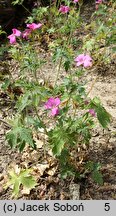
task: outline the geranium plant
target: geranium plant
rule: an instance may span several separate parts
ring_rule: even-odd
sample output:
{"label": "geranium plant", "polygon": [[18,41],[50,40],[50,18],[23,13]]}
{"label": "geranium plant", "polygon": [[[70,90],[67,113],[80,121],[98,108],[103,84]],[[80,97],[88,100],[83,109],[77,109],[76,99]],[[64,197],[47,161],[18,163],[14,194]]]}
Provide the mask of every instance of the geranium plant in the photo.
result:
{"label": "geranium plant", "polygon": [[[92,50],[87,49],[81,48],[74,50],[73,38],[76,30],[78,31],[82,21],[79,18],[78,6],[77,9],[73,3],[79,3],[79,8],[82,2],[78,1],[66,1],[62,5],[60,0],[58,9],[54,4],[50,4],[49,12],[46,10],[47,16],[50,12],[52,17],[56,17],[51,25],[51,21],[47,24],[41,21],[33,22],[26,25],[27,28],[21,33],[18,29],[13,29],[13,33],[9,37],[11,45],[10,53],[19,66],[20,73],[18,78],[14,84],[22,89],[22,94],[17,99],[15,107],[16,111],[16,115],[13,120],[8,122],[10,123],[12,128],[7,134],[6,137],[11,147],[18,147],[21,152],[24,149],[26,144],[29,144],[32,148],[36,149],[36,144],[33,138],[33,132],[39,133],[41,128],[47,137],[46,144],[51,148],[54,156],[60,161],[62,177],[65,177],[70,174],[71,175],[76,176],[78,172],[76,165],[72,163],[73,159],[73,153],[78,151],[78,147],[84,145],[82,144],[88,145],[92,135],[92,130],[95,126],[97,118],[103,128],[107,127],[110,120],[110,114],[105,109],[97,97],[90,99],[84,86],[84,83],[80,77],[84,72],[85,70],[89,70],[94,65],[94,56],[92,56]],[[43,86],[39,81],[39,77],[38,72],[44,64],[47,64],[47,59],[40,58],[38,53],[34,46],[34,41],[39,37],[38,42],[41,43],[42,34],[52,35],[48,28],[54,28],[54,39],[48,47],[52,57],[53,65],[56,71],[56,76],[55,81],[51,84],[45,77]],[[96,172],[100,177],[98,180],[95,174],[94,179],[100,183],[101,174],[100,176],[98,168]],[[65,74],[64,78],[60,79],[60,74],[64,72]],[[16,42],[17,37],[20,39]],[[91,171],[95,170],[91,167]]]}

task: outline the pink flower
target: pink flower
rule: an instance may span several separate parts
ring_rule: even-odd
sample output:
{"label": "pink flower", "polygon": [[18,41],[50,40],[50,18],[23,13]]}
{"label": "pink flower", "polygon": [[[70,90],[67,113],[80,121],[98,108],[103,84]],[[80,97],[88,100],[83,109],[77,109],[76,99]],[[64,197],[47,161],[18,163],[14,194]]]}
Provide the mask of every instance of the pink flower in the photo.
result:
{"label": "pink flower", "polygon": [[101,4],[103,0],[96,0],[96,4]]}
{"label": "pink flower", "polygon": [[59,98],[55,98],[51,97],[51,99],[50,97],[46,103],[45,102],[45,107],[46,109],[50,109],[51,111],[51,115],[54,116],[58,115],[59,113],[59,108],[58,107],[60,103],[60,99]]}
{"label": "pink flower", "polygon": [[28,39],[28,38],[32,31],[31,29],[25,29],[24,33],[23,31],[22,33],[22,37],[26,39]]}
{"label": "pink flower", "polygon": [[84,102],[85,105],[88,105],[89,103],[88,99],[87,101],[86,99]]}
{"label": "pink flower", "polygon": [[55,116],[59,114],[59,110],[58,107],[54,107],[53,109],[52,107],[51,114],[53,116]]}
{"label": "pink flower", "polygon": [[13,29],[12,30],[13,34],[16,36],[20,36],[21,34],[21,32],[15,28]]}
{"label": "pink flower", "polygon": [[35,24],[37,23],[33,23],[31,24],[27,24],[27,27],[32,30],[34,30],[39,28],[43,25],[41,23]]}
{"label": "pink flower", "polygon": [[103,0],[96,0],[96,4],[95,7],[97,11],[99,7],[100,6],[98,5],[103,3]]}
{"label": "pink flower", "polygon": [[67,6],[65,6],[61,5],[59,9],[59,13],[60,12],[64,14],[69,12],[70,10],[71,9]]}
{"label": "pink flower", "polygon": [[22,33],[18,30],[14,28],[15,29],[12,29],[13,34],[12,32],[12,34],[8,36],[8,39],[10,39],[10,43],[13,44],[17,43],[16,42],[16,37],[19,37],[21,34]]}
{"label": "pink flower", "polygon": [[8,39],[10,39],[10,44],[15,44],[16,42],[16,36],[13,34],[12,34],[8,36]]}
{"label": "pink flower", "polygon": [[81,54],[75,58],[76,66],[78,66],[82,65],[86,68],[92,66],[92,59],[89,55]]}
{"label": "pink flower", "polygon": [[76,3],[80,0],[73,0],[73,3]]}
{"label": "pink flower", "polygon": [[96,114],[94,110],[95,109],[89,109],[88,113],[89,112],[94,118],[96,115]]}

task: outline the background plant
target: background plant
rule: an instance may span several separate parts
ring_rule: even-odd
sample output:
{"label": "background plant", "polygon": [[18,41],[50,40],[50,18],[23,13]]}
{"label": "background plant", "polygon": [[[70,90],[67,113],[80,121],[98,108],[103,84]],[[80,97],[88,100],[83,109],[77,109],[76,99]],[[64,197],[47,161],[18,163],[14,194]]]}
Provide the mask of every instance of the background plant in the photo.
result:
{"label": "background plant", "polygon": [[[110,7],[106,4],[101,4],[99,5],[99,9],[95,11],[95,12],[92,16],[92,22],[84,28],[86,29],[84,30],[92,29],[92,33],[87,34],[83,39],[83,49],[87,51],[91,51],[93,55],[96,60],[98,65],[102,63],[107,65],[108,64],[112,61],[112,57],[115,52],[115,21],[116,23],[115,9],[116,5],[115,2],[110,2],[112,5],[112,7]],[[93,21],[94,17],[97,20]],[[105,16],[105,20],[104,18]]]}

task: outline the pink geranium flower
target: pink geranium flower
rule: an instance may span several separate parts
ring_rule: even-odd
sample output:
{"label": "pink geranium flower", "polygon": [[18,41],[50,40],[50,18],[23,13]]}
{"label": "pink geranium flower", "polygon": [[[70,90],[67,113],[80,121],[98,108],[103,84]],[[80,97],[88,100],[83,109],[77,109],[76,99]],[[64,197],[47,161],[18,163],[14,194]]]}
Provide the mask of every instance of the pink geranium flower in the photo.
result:
{"label": "pink geranium flower", "polygon": [[82,65],[86,68],[92,66],[92,59],[89,55],[81,54],[79,55],[75,58],[76,66],[78,66]]}
{"label": "pink geranium flower", "polygon": [[55,98],[51,97],[51,99],[50,97],[46,103],[45,102],[45,107],[46,109],[50,109],[51,111],[51,115],[54,116],[58,115],[59,114],[59,110],[58,106],[60,105],[60,99],[59,98]]}
{"label": "pink geranium flower", "polygon": [[16,36],[13,34],[12,34],[8,36],[9,41],[10,39],[10,44],[15,44],[16,42]]}
{"label": "pink geranium flower", "polygon": [[26,39],[28,39],[28,38],[32,31],[31,29],[25,29],[24,33],[23,31],[22,33],[22,37]]}
{"label": "pink geranium flower", "polygon": [[96,115],[95,110],[93,109],[89,109],[88,113],[89,112],[94,118]]}
{"label": "pink geranium flower", "polygon": [[101,4],[103,0],[96,0],[96,4]]}
{"label": "pink geranium flower", "polygon": [[15,36],[20,36],[21,35],[21,31],[20,31],[15,28],[13,28],[12,31]]}
{"label": "pink geranium flower", "polygon": [[17,43],[16,42],[16,37],[19,37],[21,34],[21,32],[15,28],[13,29],[12,30],[13,33],[7,37],[9,38],[7,39],[10,39],[10,43],[13,44]]}
{"label": "pink geranium flower", "polygon": [[70,11],[70,7],[68,6],[61,5],[59,9],[59,13],[60,12],[64,14],[69,12]]}
{"label": "pink geranium flower", "polygon": [[31,24],[27,24],[27,27],[32,30],[38,29],[43,25],[41,23],[35,24],[37,23],[33,23]]}
{"label": "pink geranium flower", "polygon": [[80,0],[73,0],[74,3],[76,3]]}
{"label": "pink geranium flower", "polygon": [[98,5],[103,3],[103,0],[96,0],[96,6],[95,7],[97,11],[99,7],[100,6]]}

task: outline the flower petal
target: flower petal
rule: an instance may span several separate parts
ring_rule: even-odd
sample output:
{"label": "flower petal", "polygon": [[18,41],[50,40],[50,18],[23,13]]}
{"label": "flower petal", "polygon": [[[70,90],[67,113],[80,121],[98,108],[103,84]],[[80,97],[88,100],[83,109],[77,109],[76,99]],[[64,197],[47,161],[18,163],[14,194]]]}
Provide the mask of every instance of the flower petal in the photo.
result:
{"label": "flower petal", "polygon": [[54,106],[59,106],[59,105],[61,102],[59,98],[55,98],[54,101]]}
{"label": "flower petal", "polygon": [[15,44],[16,42],[16,36],[13,34],[12,34],[8,36],[9,41],[10,39],[10,44]]}
{"label": "flower petal", "polygon": [[89,112],[94,118],[96,115],[95,110],[93,109],[89,109],[88,113]]}
{"label": "flower petal", "polygon": [[34,30],[39,28],[43,25],[41,23],[35,24],[37,23],[33,23],[31,24],[27,24],[27,27],[31,29],[32,30]]}
{"label": "flower petal", "polygon": [[47,102],[45,104],[45,108],[48,109],[52,109],[54,105],[54,98],[50,97],[52,98],[49,98]]}
{"label": "flower petal", "polygon": [[59,110],[58,107],[54,107],[51,111],[51,115],[54,116],[58,115],[59,114]]}
{"label": "flower petal", "polygon": [[20,31],[15,28],[13,28],[12,31],[15,36],[20,36],[21,35],[21,31]]}

